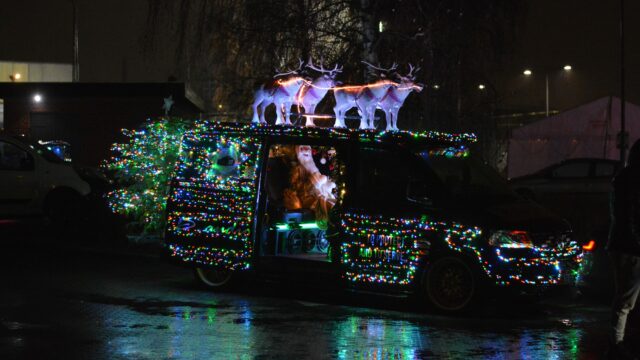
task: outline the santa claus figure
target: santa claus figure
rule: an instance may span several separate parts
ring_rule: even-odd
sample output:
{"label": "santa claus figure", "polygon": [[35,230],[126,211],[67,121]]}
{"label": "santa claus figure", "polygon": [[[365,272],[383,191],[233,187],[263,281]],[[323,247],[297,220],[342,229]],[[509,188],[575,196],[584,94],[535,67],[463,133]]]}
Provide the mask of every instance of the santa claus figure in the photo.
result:
{"label": "santa claus figure", "polygon": [[311,146],[305,145],[299,145],[290,147],[286,152],[290,160],[292,160],[292,167],[290,173],[290,187],[284,190],[284,206],[289,210],[310,209],[314,211],[317,223],[320,228],[326,229],[328,213],[336,202],[336,198],[334,192],[336,185],[328,176],[321,174],[313,158],[313,152]]}

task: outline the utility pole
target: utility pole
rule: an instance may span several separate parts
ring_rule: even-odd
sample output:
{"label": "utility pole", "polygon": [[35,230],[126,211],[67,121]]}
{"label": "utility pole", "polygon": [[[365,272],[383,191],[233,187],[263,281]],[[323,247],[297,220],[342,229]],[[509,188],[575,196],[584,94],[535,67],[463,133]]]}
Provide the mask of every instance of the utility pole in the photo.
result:
{"label": "utility pole", "polygon": [[549,117],[549,84],[548,73],[549,72],[545,73],[545,77],[546,101],[546,117]]}
{"label": "utility pole", "polygon": [[[545,107],[546,115],[548,118],[549,114],[549,72],[552,70],[549,70],[545,71]],[[532,70],[527,68],[523,71],[523,75],[527,77],[529,77],[533,75],[533,74]],[[568,73],[572,70],[572,66],[570,64],[566,64],[563,68],[564,72]]]}
{"label": "utility pole", "polygon": [[78,13],[76,0],[71,0],[72,8],[73,33],[73,74],[72,76],[73,82],[79,82],[79,41],[77,13]]}
{"label": "utility pole", "polygon": [[620,161],[623,167],[626,160],[626,150],[627,144],[625,116],[625,73],[624,50],[624,0],[620,0],[620,71],[620,102],[621,100],[620,109],[620,132],[619,136],[620,156]]}

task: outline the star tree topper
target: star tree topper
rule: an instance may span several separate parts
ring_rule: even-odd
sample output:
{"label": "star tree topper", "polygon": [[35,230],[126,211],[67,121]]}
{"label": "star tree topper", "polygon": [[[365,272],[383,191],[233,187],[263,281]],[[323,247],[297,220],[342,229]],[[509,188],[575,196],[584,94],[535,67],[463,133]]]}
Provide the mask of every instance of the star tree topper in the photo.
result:
{"label": "star tree topper", "polygon": [[174,103],[174,101],[172,95],[170,95],[170,96],[163,99],[164,104],[163,105],[164,114],[167,115],[169,115],[169,113]]}

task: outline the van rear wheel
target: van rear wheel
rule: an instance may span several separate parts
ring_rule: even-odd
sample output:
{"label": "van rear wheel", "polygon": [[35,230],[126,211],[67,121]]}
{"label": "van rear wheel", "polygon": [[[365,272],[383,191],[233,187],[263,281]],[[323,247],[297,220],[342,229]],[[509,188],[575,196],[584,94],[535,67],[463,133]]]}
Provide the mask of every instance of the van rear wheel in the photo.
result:
{"label": "van rear wheel", "polygon": [[233,271],[226,269],[205,268],[201,268],[197,267],[199,268],[195,268],[194,273],[196,279],[200,284],[206,288],[216,290],[222,291],[227,290],[231,287],[233,283],[234,275]]}
{"label": "van rear wheel", "polygon": [[470,266],[462,259],[457,257],[450,256],[437,259],[427,270],[425,281],[423,282],[424,292],[429,301],[439,310],[451,313],[462,312],[469,309],[473,305],[476,295],[478,282],[474,273]]}

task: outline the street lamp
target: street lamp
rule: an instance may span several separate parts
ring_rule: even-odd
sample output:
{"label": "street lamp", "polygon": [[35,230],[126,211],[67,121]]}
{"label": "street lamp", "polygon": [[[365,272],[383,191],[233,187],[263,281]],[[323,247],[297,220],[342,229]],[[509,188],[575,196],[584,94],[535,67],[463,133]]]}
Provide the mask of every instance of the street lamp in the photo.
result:
{"label": "street lamp", "polygon": [[36,103],[40,103],[42,100],[42,96],[39,94],[35,94],[33,97],[33,101]]}
{"label": "street lamp", "polygon": [[21,79],[21,74],[19,73],[15,73],[9,76],[11,81],[14,82],[15,82]]}
{"label": "street lamp", "polygon": [[[545,95],[546,113],[547,118],[549,115],[549,72],[545,72]],[[533,74],[532,70],[526,68],[523,72],[524,75],[528,77],[532,75]],[[568,64],[563,67],[564,72],[569,72],[572,70],[572,66]]]}
{"label": "street lamp", "polygon": [[483,84],[479,84],[478,87],[479,90],[483,90],[485,89],[485,85]]}

